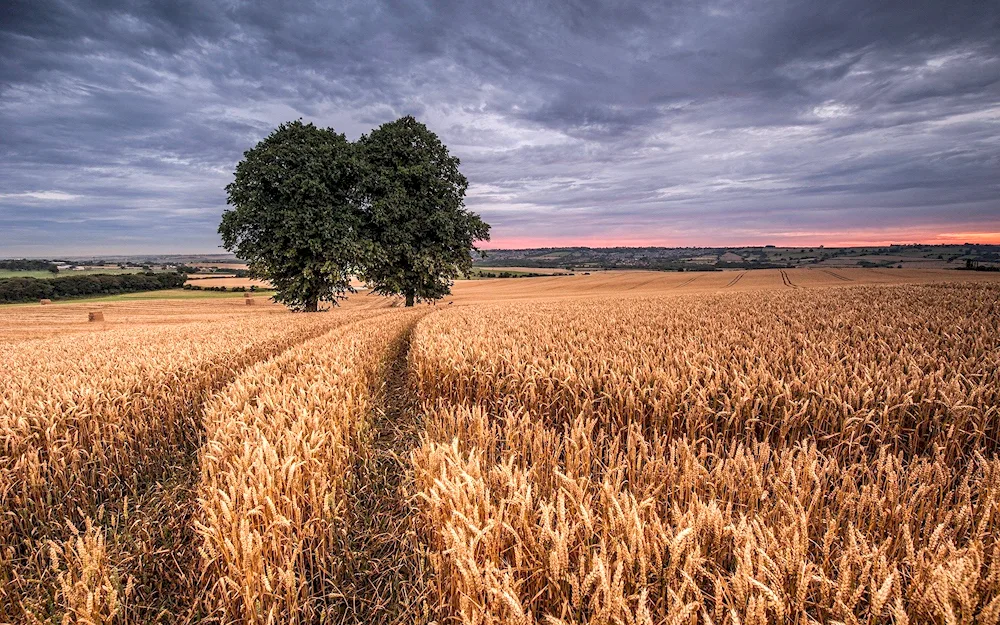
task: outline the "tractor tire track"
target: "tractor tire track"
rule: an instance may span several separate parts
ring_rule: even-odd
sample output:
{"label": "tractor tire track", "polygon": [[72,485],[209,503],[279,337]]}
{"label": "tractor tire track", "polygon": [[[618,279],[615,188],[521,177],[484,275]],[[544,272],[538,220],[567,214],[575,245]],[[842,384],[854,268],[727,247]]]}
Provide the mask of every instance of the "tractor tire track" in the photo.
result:
{"label": "tractor tire track", "polygon": [[785,270],[779,270],[782,280],[784,285],[790,288],[797,289],[801,287],[793,283]]}
{"label": "tractor tire track", "polygon": [[839,280],[847,282],[853,282],[854,279],[842,275],[830,270],[822,269],[822,271]]}
{"label": "tractor tire track", "polygon": [[340,589],[346,601],[339,615],[332,615],[334,623],[373,623],[389,625],[420,622],[421,610],[430,589],[428,578],[429,565],[420,549],[412,523],[416,513],[409,454],[418,446],[423,425],[421,408],[410,380],[408,357],[412,333],[418,318],[406,332],[386,377],[382,408],[376,411],[370,455],[362,459],[357,486],[350,496],[352,508],[363,512],[349,531],[350,570],[344,587]]}
{"label": "tractor tire track", "polygon": [[680,283],[672,288],[676,289],[682,288],[689,285],[699,278],[701,276],[695,276],[691,278],[681,283]]}
{"label": "tractor tire track", "polygon": [[740,273],[727,284],[722,288],[728,288],[732,287],[738,283],[744,276],[746,273],[745,271]]}

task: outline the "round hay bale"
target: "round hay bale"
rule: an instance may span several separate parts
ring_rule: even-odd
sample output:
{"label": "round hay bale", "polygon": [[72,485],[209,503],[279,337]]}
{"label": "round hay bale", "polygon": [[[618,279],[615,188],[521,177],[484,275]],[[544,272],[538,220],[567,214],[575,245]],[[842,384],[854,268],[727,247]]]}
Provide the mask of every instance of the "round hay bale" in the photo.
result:
{"label": "round hay bale", "polygon": [[243,295],[244,299],[248,299],[252,298],[252,297],[251,293],[247,292],[246,291]]}
{"label": "round hay bale", "polygon": [[253,298],[249,298],[249,297],[244,300],[246,305],[255,305],[255,301]]}
{"label": "round hay bale", "polygon": [[40,299],[40,305],[47,305],[52,303],[51,299],[43,298],[44,299]]}
{"label": "round hay bale", "polygon": [[95,322],[104,321],[104,317],[103,312],[99,311],[88,312],[88,321]]}

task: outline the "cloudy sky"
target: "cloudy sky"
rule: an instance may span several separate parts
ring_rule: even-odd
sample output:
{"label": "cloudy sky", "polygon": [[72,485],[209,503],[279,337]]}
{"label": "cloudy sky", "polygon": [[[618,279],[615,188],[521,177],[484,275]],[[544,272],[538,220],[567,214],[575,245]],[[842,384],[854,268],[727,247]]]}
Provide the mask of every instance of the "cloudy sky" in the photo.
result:
{"label": "cloudy sky", "polygon": [[356,137],[378,125],[409,113],[428,124],[459,158],[471,184],[466,204],[493,225],[492,247],[559,245],[700,245],[1000,241],[1000,3],[983,0],[688,0],[641,3],[562,0],[547,2],[370,1],[340,2],[169,0],[5,0],[0,21],[0,256],[22,255],[220,251],[216,232],[227,184],[242,153],[282,121],[300,118]]}

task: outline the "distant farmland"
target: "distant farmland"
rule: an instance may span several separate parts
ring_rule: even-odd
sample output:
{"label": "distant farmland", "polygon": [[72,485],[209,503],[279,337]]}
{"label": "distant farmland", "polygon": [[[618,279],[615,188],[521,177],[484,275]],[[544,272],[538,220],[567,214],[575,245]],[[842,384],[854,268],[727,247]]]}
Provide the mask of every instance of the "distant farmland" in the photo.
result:
{"label": "distant farmland", "polygon": [[139,268],[89,268],[77,270],[64,270],[56,274],[46,271],[22,271],[0,270],[0,279],[5,278],[28,277],[43,279],[73,275],[115,275],[133,273],[139,273],[145,270]]}

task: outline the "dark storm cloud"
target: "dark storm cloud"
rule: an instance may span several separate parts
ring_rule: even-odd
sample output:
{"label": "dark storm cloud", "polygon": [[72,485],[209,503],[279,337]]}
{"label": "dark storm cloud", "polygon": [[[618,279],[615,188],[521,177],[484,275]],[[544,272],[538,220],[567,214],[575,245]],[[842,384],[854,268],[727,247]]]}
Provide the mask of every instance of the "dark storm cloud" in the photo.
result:
{"label": "dark storm cloud", "polygon": [[214,230],[225,203],[224,188],[240,155],[281,121],[302,117],[355,136],[397,116],[412,113],[430,125],[459,157],[471,182],[468,204],[493,223],[496,242],[738,242],[829,232],[846,239],[874,230],[921,233],[1000,232],[1000,4],[980,1],[843,1],[525,2],[252,2],[14,1],[0,17],[0,255],[159,250],[211,251],[218,243]]}

